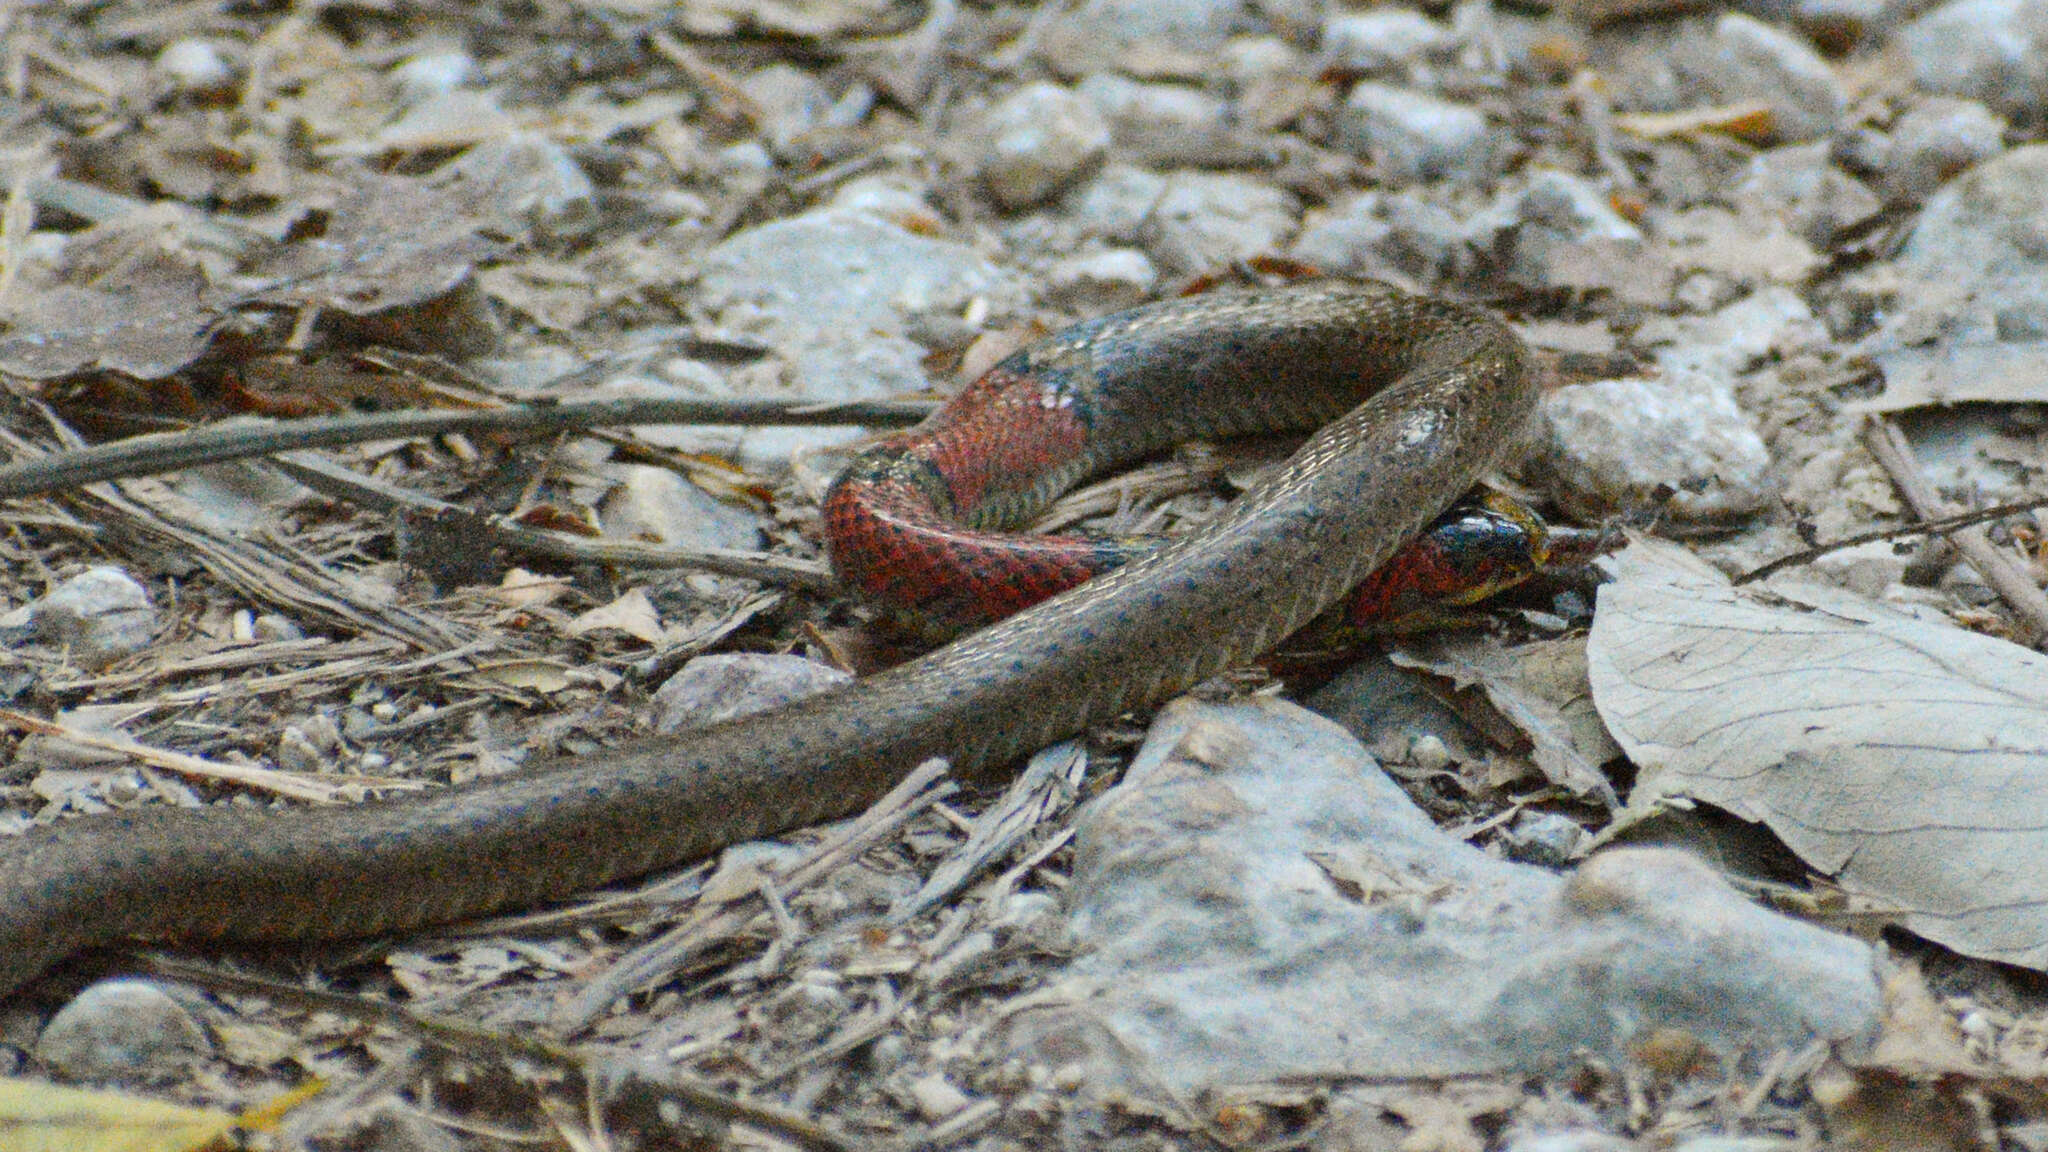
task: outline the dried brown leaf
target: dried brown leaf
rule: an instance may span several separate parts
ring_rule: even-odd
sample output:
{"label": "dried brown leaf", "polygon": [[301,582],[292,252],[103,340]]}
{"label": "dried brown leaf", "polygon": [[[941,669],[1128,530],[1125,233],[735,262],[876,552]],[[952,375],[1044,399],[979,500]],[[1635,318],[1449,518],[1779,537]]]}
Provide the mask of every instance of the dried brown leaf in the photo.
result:
{"label": "dried brown leaf", "polygon": [[1676,546],[1638,540],[1613,562],[1618,580],[1602,588],[1589,648],[1591,681],[1600,715],[1641,772],[1627,812],[1637,818],[1668,802],[1701,801],[1767,826],[1814,870],[1832,876],[1848,894],[1897,911],[1903,927],[1969,955],[2048,969],[2048,733],[2048,658],[2017,645],[1902,613],[1836,589],[1783,583],[1766,592],[1741,589]]}
{"label": "dried brown leaf", "polygon": [[332,209],[321,234],[283,246],[254,264],[250,274],[270,284],[251,295],[251,299],[286,304],[314,304],[356,316],[425,302],[447,295],[470,276],[475,263],[501,250],[502,243],[484,233],[508,225],[496,196],[499,189],[487,182],[452,181],[443,183],[387,176],[364,183]]}
{"label": "dried brown leaf", "polygon": [[189,363],[205,349],[213,314],[205,306],[206,280],[200,269],[176,256],[161,252],[123,264],[117,275],[18,288],[7,298],[7,335],[0,338],[0,369],[30,379],[50,379],[95,369],[114,370],[147,379],[162,378]]}

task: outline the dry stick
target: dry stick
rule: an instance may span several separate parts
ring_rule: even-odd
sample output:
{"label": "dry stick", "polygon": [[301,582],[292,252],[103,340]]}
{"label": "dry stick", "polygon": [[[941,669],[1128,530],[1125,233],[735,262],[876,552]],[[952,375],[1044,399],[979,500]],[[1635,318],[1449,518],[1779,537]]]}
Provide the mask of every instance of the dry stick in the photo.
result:
{"label": "dry stick", "polygon": [[697,1115],[748,1125],[815,1152],[850,1152],[858,1146],[805,1117],[766,1103],[744,1100],[647,1061],[629,1062],[601,1051],[559,1044],[529,1035],[495,1030],[467,1020],[426,1014],[379,1001],[298,987],[148,955],[144,960],[157,974],[214,990],[262,997],[272,1001],[383,1026],[459,1054],[500,1060],[523,1059],[574,1071],[619,1093],[638,1093],[670,1098]]}
{"label": "dry stick", "polygon": [[234,784],[300,800],[331,803],[358,789],[411,790],[423,787],[420,781],[362,776],[327,779],[253,766],[218,762],[142,743],[126,737],[90,732],[9,709],[0,709],[0,729],[21,730],[136,759],[146,764],[190,778]]}
{"label": "dry stick", "polygon": [[594,540],[531,528],[504,516],[488,516],[394,485],[387,484],[309,453],[279,453],[270,463],[300,483],[333,498],[346,499],[368,509],[396,513],[463,515],[471,518],[483,529],[508,546],[532,554],[577,562],[594,562],[634,568],[687,568],[834,593],[840,588],[829,567],[821,562],[752,551],[712,548],[692,548],[625,541]]}
{"label": "dry stick", "polygon": [[[1974,526],[1955,531],[1950,538],[1971,564],[2021,618],[2028,631],[2021,641],[2031,647],[2048,635],[2048,600],[2029,574],[2002,549],[1993,543],[1984,527]],[[1911,447],[1896,424],[1885,418],[1875,418],[1864,427],[1863,442],[1887,473],[1914,514],[1926,521],[1945,515],[1948,508],[1928,484]]]}
{"label": "dry stick", "polygon": [[371,413],[275,422],[237,422],[174,433],[152,434],[0,467],[0,498],[30,496],[104,480],[151,474],[284,451],[462,431],[570,430],[631,424],[858,425],[899,428],[919,421],[936,406],[927,401],[875,401],[833,405],[807,401],[628,399],[624,400],[516,405],[492,409]]}
{"label": "dry stick", "polygon": [[1929,520],[1918,524],[1869,531],[1819,544],[1779,558],[1734,578],[1732,583],[1739,586],[1765,579],[1785,569],[1810,563],[1834,552],[1869,543],[1928,535],[1942,535],[1959,528],[1983,524],[2048,507],[2048,496],[2019,502],[1997,505],[1966,513]]}
{"label": "dry stick", "polygon": [[[593,977],[577,995],[551,1015],[550,1023],[561,1035],[572,1036],[584,1030],[615,1001],[641,987],[665,979],[711,935],[706,926],[726,920],[735,928],[752,917],[729,906],[699,906],[681,923],[619,958],[611,967]],[[922,764],[871,807],[788,872],[774,877],[786,891],[799,891],[896,830],[942,797],[951,785],[940,786],[947,769],[946,761],[935,759]]]}

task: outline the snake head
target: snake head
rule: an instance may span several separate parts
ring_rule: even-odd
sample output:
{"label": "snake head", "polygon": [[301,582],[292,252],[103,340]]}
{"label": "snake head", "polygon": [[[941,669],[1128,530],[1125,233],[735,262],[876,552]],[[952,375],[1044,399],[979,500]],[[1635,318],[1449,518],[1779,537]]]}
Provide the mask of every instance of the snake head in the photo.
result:
{"label": "snake head", "polygon": [[1454,506],[1354,590],[1344,614],[1344,628],[1358,636],[1417,631],[1458,622],[1464,617],[1458,611],[1512,588],[1541,573],[1577,567],[1619,545],[1619,533],[1552,527],[1522,502],[1501,493],[1489,491]]}

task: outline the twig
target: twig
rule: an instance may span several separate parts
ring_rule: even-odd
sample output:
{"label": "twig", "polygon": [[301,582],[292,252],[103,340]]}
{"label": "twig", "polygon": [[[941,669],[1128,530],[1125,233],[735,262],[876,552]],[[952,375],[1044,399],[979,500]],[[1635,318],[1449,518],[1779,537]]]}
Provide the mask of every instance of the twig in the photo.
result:
{"label": "twig", "polygon": [[766,553],[714,548],[690,548],[619,541],[592,540],[532,528],[502,516],[480,516],[464,508],[398,486],[387,484],[309,453],[293,452],[278,454],[271,463],[301,483],[327,495],[380,511],[470,516],[482,530],[508,546],[530,554],[578,562],[592,562],[639,568],[688,568],[831,593],[839,587],[829,567],[824,563]]}
{"label": "twig", "polygon": [[2048,506],[2048,496],[2019,502],[1997,505],[1974,511],[1911,524],[1857,534],[1821,544],[1778,558],[1733,579],[1732,584],[1741,585],[1763,580],[1785,569],[1810,563],[1834,552],[1869,543],[1948,533],[1956,529],[1992,522]]}
{"label": "twig", "polygon": [[173,433],[151,434],[0,467],[0,498],[30,496],[104,480],[152,474],[284,451],[462,431],[556,431],[633,424],[735,424],[769,426],[845,424],[897,428],[918,422],[935,407],[927,401],[877,401],[832,405],[812,401],[638,399],[517,405],[491,409],[370,413],[274,422],[238,421]]}
{"label": "twig", "polygon": [[589,1081],[601,1082],[620,1091],[650,1092],[670,1098],[703,1116],[750,1125],[817,1152],[851,1152],[855,1146],[805,1117],[774,1106],[745,1100],[689,1080],[651,1063],[628,1064],[599,1053],[545,1041],[532,1036],[490,1029],[465,1020],[421,1014],[377,1001],[302,988],[151,956],[145,961],[157,974],[220,991],[261,997],[277,1002],[384,1026],[461,1054],[501,1060],[518,1057],[575,1071]]}
{"label": "twig", "polygon": [[989,863],[1006,855],[1055,809],[1078,794],[1089,764],[1084,746],[1078,741],[1068,740],[1036,753],[1000,797],[975,820],[966,842],[939,864],[918,891],[895,902],[888,915],[891,923],[902,924],[959,891]]}
{"label": "twig", "polygon": [[[276,604],[348,631],[385,636],[427,651],[442,651],[478,640],[475,630],[458,622],[398,603],[372,603],[357,582],[330,570],[281,541],[267,546],[253,539],[228,536],[186,514],[172,501],[165,500],[159,486],[135,485],[131,491],[115,484],[87,484],[80,499],[92,502],[91,515],[102,525],[125,522],[128,528],[187,551],[215,577],[261,604]],[[21,460],[47,460],[42,448],[0,424],[0,445],[12,449]],[[62,442],[77,444],[77,435],[45,404],[31,398],[20,399],[39,413]]]}
{"label": "twig", "polygon": [[[699,908],[687,920],[620,958],[610,969],[600,974],[551,1017],[550,1023],[563,1035],[574,1035],[587,1027],[617,999],[656,980],[666,978],[682,960],[696,952],[708,935],[705,927],[721,918],[734,919],[736,914],[725,909]],[[835,838],[813,850],[809,858],[778,878],[785,891],[799,891],[846,859],[862,851],[916,815],[939,797],[941,790],[935,787],[946,773],[944,760],[926,761]]]}
{"label": "twig", "polygon": [[[1982,577],[2020,617],[2027,631],[2021,641],[2031,647],[2048,635],[2048,600],[2027,572],[1991,540],[1983,526],[1973,526],[1955,531],[1949,537]],[[1887,473],[1914,514],[1927,521],[1946,515],[1948,508],[1928,484],[1909,443],[1895,423],[1885,418],[1874,418],[1865,426],[1863,442]]]}
{"label": "twig", "polygon": [[314,802],[332,802],[358,789],[417,789],[425,786],[419,781],[366,777],[342,777],[329,782],[300,773],[285,772],[253,766],[219,763],[183,753],[158,748],[122,737],[90,732],[9,709],[0,709],[0,725],[59,739],[87,747],[127,756],[152,766],[192,778],[234,784],[287,797]]}

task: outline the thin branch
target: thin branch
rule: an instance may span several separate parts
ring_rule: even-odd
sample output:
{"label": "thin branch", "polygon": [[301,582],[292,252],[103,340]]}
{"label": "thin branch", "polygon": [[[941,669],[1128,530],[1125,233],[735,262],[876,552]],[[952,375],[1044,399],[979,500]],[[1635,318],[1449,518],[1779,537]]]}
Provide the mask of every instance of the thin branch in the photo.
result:
{"label": "thin branch", "polygon": [[1779,558],[1735,578],[1732,582],[1737,586],[1760,581],[1789,568],[1808,564],[1834,552],[1870,543],[1949,533],[1957,529],[1988,523],[2039,509],[2048,506],[2048,496],[2019,502],[1997,505],[1974,511],[1922,522],[1866,532],[1819,544]]}
{"label": "thin branch", "polygon": [[667,1097],[702,1116],[749,1125],[816,1152],[851,1152],[855,1145],[802,1115],[761,1102],[745,1100],[646,1061],[627,1062],[598,1051],[559,1044],[534,1036],[493,1029],[465,1019],[425,1014],[378,1001],[292,986],[153,956],[145,957],[148,966],[160,975],[219,991],[263,997],[272,1001],[392,1028],[400,1033],[469,1056],[502,1060],[521,1058],[576,1071],[589,1082],[609,1087],[615,1092],[648,1092]]}
{"label": "thin branch", "polygon": [[158,473],[292,450],[463,431],[555,431],[635,424],[849,425],[900,427],[916,423],[936,407],[928,401],[873,401],[832,405],[806,401],[639,399],[531,404],[492,409],[366,413],[275,422],[237,421],[178,432],[140,436],[0,467],[0,498],[31,496],[99,481]]}
{"label": "thin branch", "polygon": [[835,594],[840,588],[829,567],[820,562],[762,552],[712,548],[691,548],[612,540],[593,540],[533,528],[503,516],[484,516],[411,490],[384,483],[311,454],[294,452],[279,454],[271,463],[299,482],[332,497],[349,500],[365,508],[394,513],[463,515],[476,521],[477,527],[516,551],[576,562],[594,562],[634,568],[686,568],[753,579],[781,587],[799,587]]}
{"label": "thin branch", "polygon": [[[2006,551],[1995,545],[1980,525],[1955,531],[1948,537],[2018,616],[2027,633],[2022,642],[2031,647],[2048,635],[2048,599],[2031,577]],[[1905,436],[1895,423],[1882,418],[1868,422],[1862,439],[1917,516],[1929,521],[1947,513],[1946,505],[1928,483]]]}

